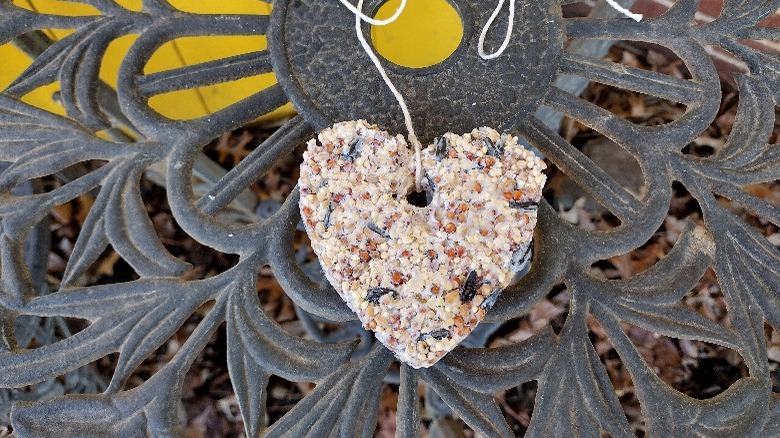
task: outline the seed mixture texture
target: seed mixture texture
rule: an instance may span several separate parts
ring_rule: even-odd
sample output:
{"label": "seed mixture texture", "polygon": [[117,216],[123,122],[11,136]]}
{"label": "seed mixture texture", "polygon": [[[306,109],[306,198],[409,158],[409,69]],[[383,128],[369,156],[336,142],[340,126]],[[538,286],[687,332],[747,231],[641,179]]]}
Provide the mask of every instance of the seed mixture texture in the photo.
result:
{"label": "seed mixture texture", "polygon": [[422,151],[423,188],[431,197],[429,205],[422,207],[411,205],[406,196],[415,190],[415,155],[401,134],[394,137],[363,120],[341,122],[320,132],[317,139],[310,140],[302,163],[299,184],[301,213],[315,252],[329,281],[366,327],[402,361],[415,368],[432,366],[473,330],[516,273],[530,262],[533,230],[537,220],[537,208],[545,180],[545,164],[531,152],[519,145],[516,137],[484,127],[463,135],[446,133]]}

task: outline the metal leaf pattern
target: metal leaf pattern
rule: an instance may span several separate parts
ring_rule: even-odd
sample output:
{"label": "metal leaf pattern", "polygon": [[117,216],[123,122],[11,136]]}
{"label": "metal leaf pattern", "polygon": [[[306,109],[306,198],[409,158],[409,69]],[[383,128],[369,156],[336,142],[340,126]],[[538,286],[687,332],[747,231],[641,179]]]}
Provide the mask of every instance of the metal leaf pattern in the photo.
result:
{"label": "metal leaf pattern", "polygon": [[465,421],[474,429],[487,436],[511,436],[512,432],[505,420],[492,395],[480,393],[460,385],[456,381],[434,367],[421,372],[423,378],[450,407]]}
{"label": "metal leaf pattern", "polygon": [[[42,54],[34,60],[32,64],[9,85],[5,92],[11,95],[20,97],[41,86],[48,84],[57,80],[61,70],[64,72],[73,69],[72,65],[66,70],[64,66],[65,62],[73,57],[80,58],[82,53],[89,49],[92,37],[97,35],[101,26],[107,20],[99,20],[91,23],[79,29],[71,35],[53,44]],[[74,79],[71,74],[70,81]]]}
{"label": "metal leaf pattern", "polygon": [[491,348],[467,348],[459,349],[446,356],[438,368],[444,373],[457,381],[461,385],[475,391],[489,394],[517,386],[528,381],[537,379],[550,355],[555,350],[556,338],[552,330],[544,330],[524,341],[510,346]]}
{"label": "metal leaf pattern", "polygon": [[602,314],[600,319],[611,340],[634,378],[638,396],[645,407],[647,426],[655,432],[675,436],[731,436],[738,431],[754,437],[767,419],[767,387],[760,379],[753,377],[742,378],[721,394],[711,399],[702,401],[693,399],[670,388],[657,377],[644,361],[614,320]]}
{"label": "metal leaf pattern", "polygon": [[[21,436],[59,436],[68,438],[87,437],[92,438],[110,436],[138,436],[137,431],[146,430],[146,422],[142,413],[138,412],[128,413],[123,405],[105,396],[97,395],[86,395],[77,397],[62,398],[45,402],[21,403],[15,407],[12,416],[16,431]],[[41,416],[46,416],[48,420],[44,422],[40,421]]]}
{"label": "metal leaf pattern", "polygon": [[7,185],[23,180],[52,173],[77,162],[89,159],[109,159],[123,155],[120,149],[129,154],[125,146],[105,141],[96,137],[77,123],[73,121],[34,107],[6,94],[0,94],[0,113],[5,121],[3,129],[0,133],[0,156],[5,161],[12,161],[16,170],[8,169],[3,173],[3,185]]}
{"label": "metal leaf pattern", "polygon": [[358,361],[344,364],[325,379],[292,410],[293,414],[285,417],[270,428],[266,436],[291,436],[305,435],[314,430],[326,437],[336,432],[337,435],[371,437],[374,431],[378,406],[379,387],[385,372],[391,361],[391,353],[382,347],[377,347],[364,358]]}
{"label": "metal leaf pattern", "polygon": [[[630,436],[631,431],[603,365],[583,330],[577,328],[584,325],[584,310],[575,306],[561,334],[559,346],[539,379],[539,390],[535,408],[539,413],[534,415],[528,432],[529,436],[547,436],[561,433],[585,436],[598,436],[601,429],[612,436]],[[561,423],[555,418],[557,412],[566,413],[570,416]]]}
{"label": "metal leaf pattern", "polygon": [[346,361],[354,347],[354,343],[332,344],[321,344],[293,337],[283,330],[260,309],[259,302],[253,293],[254,289],[253,279],[247,279],[242,285],[238,296],[233,296],[229,303],[228,321],[234,330],[228,330],[229,336],[236,336],[237,345],[244,345],[245,354],[250,354],[256,364],[269,372],[291,380],[316,381],[331,373],[334,368]]}
{"label": "metal leaf pattern", "polygon": [[[129,160],[116,166],[107,179],[83,226],[92,231],[88,234],[82,235],[77,241],[63,278],[63,285],[67,285],[78,278],[91,266],[110,243],[140,275],[152,277],[175,276],[183,274],[191,265],[171,256],[159,241],[144,207],[138,187],[142,171],[145,166],[144,161]],[[107,210],[113,210],[114,214],[108,214]]]}
{"label": "metal leaf pattern", "polygon": [[[119,289],[112,285],[90,288],[73,289],[37,298],[28,303],[25,309],[26,314],[41,316],[51,316],[55,315],[88,320],[92,323],[84,330],[63,341],[40,348],[0,353],[4,367],[8,372],[1,377],[3,386],[15,387],[52,378],[70,369],[79,367],[112,352],[120,352],[120,364],[115,375],[115,385],[121,385],[129,372],[144,358],[166,340],[197,307],[214,296],[214,282],[207,282],[191,286],[188,294],[176,293],[179,283],[169,280],[144,280],[133,283],[131,288]],[[33,362],[39,365],[32,367]]]}
{"label": "metal leaf pattern", "polygon": [[[536,379],[539,385],[528,436],[630,436],[632,432],[606,372],[587,335],[588,317],[600,324],[632,378],[650,436],[780,436],[780,396],[772,390],[764,325],[780,330],[780,251],[741,218],[717,200],[724,196],[766,222],[780,226],[780,207],[746,192],[745,185],[780,180],[780,147],[769,144],[780,94],[780,56],[756,48],[745,40],[780,40],[780,30],[757,24],[780,8],[780,0],[725,0],[722,14],[708,23],[696,22],[697,0],[679,0],[665,14],[638,23],[620,18],[563,18],[560,1],[531,2],[525,12],[551,18],[520,26],[527,34],[509,49],[543,56],[526,71],[502,72],[495,82],[511,77],[521,85],[535,74],[563,74],[684,104],[684,114],[664,126],[641,126],[577,97],[573,87],[546,85],[533,89],[539,104],[600,132],[633,156],[642,170],[646,190],[640,197],[624,187],[525,106],[495,123],[514,130],[621,222],[613,231],[590,231],[569,225],[546,200],[540,203],[531,270],[515,285],[503,291],[475,336],[431,369],[389,371],[393,355],[372,340],[334,290],[320,278],[316,261],[303,267],[292,241],[300,220],[297,193],[248,224],[223,223],[217,214],[320,127],[328,117],[314,104],[339,86],[340,64],[312,65],[312,71],[325,71],[314,97],[299,90],[290,66],[309,61],[286,57],[285,16],[307,10],[311,18],[339,19],[331,0],[275,1],[272,16],[187,13],[162,0],[144,0],[142,11],[131,11],[110,0],[84,0],[101,13],[95,16],[61,16],[38,13],[0,2],[0,44],[54,28],[74,31],[35,54],[32,64],[0,93],[0,160],[9,163],[0,174],[0,387],[14,388],[49,380],[116,352],[120,361],[106,392],[16,403],[10,418],[19,437],[56,436],[182,436],[175,411],[184,375],[220,324],[226,324],[228,368],[248,436],[373,436],[383,381],[399,383],[398,436],[418,436],[421,419],[418,384],[428,385],[426,405],[431,412],[455,414],[484,436],[513,436],[493,395]],[[713,399],[695,400],[671,388],[654,373],[623,330],[626,323],[675,339],[697,339],[730,348],[743,358],[750,373]],[[179,226],[199,243],[240,257],[237,265],[204,281],[184,277],[189,265],[169,254],[156,234],[141,197],[142,174],[153,165],[165,167],[169,204]],[[41,272],[31,272],[25,242],[53,208],[89,193],[96,195],[59,289],[46,296],[40,289]],[[627,253],[647,242],[665,220],[674,181],[681,183],[702,207],[703,225],[688,224],[672,250],[658,264],[631,278],[615,281],[593,277],[591,263]],[[229,172],[222,172],[205,195],[196,197],[192,182],[203,146],[220,133],[243,126],[291,100],[302,110]],[[152,109],[148,101],[156,95],[220,84],[273,71],[280,82],[213,113],[190,120],[171,120]],[[270,48],[149,74],[144,71],[155,50],[179,37],[267,35]],[[739,87],[739,110],[726,146],[710,157],[698,158],[680,152],[717,118],[721,96],[720,81],[706,48],[719,46],[744,62],[749,70],[733,75]],[[612,63],[562,43],[574,41],[628,40],[655,43],[675,52],[692,76],[689,80]],[[502,323],[525,314],[559,282],[571,292],[571,310],[559,335],[547,326],[519,344],[484,347]],[[255,287],[257,271],[268,265],[294,304],[310,340],[287,333],[263,310]],[[171,361],[139,387],[124,389],[128,375],[207,301],[214,305]],[[76,318],[86,322],[82,331],[50,344],[32,348],[11,329],[18,317]],[[727,328],[701,316],[681,301],[708,268],[714,269],[727,304],[730,324]],[[270,376],[317,384],[293,409],[269,427],[263,422]],[[122,284],[72,287],[110,244],[141,277]],[[418,86],[424,78],[393,71],[420,112],[445,118],[462,97]],[[107,100],[98,72],[109,44],[129,34],[137,35],[120,67],[116,92]],[[351,31],[316,24],[321,39],[310,43],[319,51],[362,61]],[[58,80],[66,118],[31,106],[21,97]],[[78,163],[103,161],[102,165],[43,192],[17,190],[35,179],[57,176]],[[377,86],[372,95],[354,103],[355,112],[385,104],[388,115],[398,110],[389,91]],[[489,13],[478,0],[464,0],[473,10],[476,29]],[[523,48],[538,41],[560,42],[539,52]],[[420,138],[442,135],[423,122]],[[106,141],[104,128],[131,132]],[[447,430],[446,421],[433,420],[431,434]],[[339,329],[325,334],[320,322],[340,323]],[[536,71],[544,60],[553,60],[549,71]],[[342,42],[328,49],[334,34]]]}

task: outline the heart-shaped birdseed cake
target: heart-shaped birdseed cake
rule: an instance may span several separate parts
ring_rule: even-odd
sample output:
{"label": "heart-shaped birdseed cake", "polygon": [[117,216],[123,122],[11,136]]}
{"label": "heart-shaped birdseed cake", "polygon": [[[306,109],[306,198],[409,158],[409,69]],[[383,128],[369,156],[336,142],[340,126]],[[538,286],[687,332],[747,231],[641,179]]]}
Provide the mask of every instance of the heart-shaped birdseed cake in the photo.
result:
{"label": "heart-shaped birdseed cake", "polygon": [[426,207],[411,205],[406,196],[415,189],[415,155],[401,134],[394,137],[363,120],[341,122],[320,132],[317,139],[308,142],[300,175],[300,208],[305,225],[326,277],[367,328],[402,361],[416,368],[432,366],[473,330],[517,272],[530,261],[532,236],[537,219],[537,207],[545,180],[545,164],[531,152],[519,145],[517,137],[499,134],[491,128],[481,128],[464,135],[446,133],[422,151],[423,187],[432,197]]}

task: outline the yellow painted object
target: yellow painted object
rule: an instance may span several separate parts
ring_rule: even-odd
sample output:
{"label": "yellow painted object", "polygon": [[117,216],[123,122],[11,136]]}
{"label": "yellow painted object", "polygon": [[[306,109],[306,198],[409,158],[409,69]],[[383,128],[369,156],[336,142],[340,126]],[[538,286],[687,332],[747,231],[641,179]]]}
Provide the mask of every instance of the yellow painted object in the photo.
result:
{"label": "yellow painted object", "polygon": [[[463,37],[463,27],[458,12],[445,0],[408,0],[406,8],[396,21],[384,26],[372,26],[371,35],[373,44],[377,52],[387,60],[401,66],[413,68],[422,68],[432,66],[445,60],[457,49]],[[390,18],[401,4],[401,0],[390,0],[379,8],[375,18],[380,19]]]}
{"label": "yellow painted object", "polygon": [[[372,40],[377,50],[385,59],[407,67],[420,68],[441,62],[456,49],[462,37],[462,27],[456,12],[445,0],[408,0],[408,6],[397,22],[387,26],[372,28]],[[219,110],[276,83],[275,76],[271,73],[211,86],[182,90],[151,97],[149,101],[150,106],[160,113],[173,119],[191,119]],[[178,38],[163,45],[150,59],[143,72],[149,74],[212,60],[267,49],[266,36],[215,36]],[[271,5],[257,0],[168,0],[171,5],[185,12],[205,14],[243,14],[270,15]],[[93,6],[56,0],[13,0],[14,5],[41,13],[75,16],[100,14]],[[0,90],[4,89],[33,62],[28,56],[10,44],[0,45]],[[111,42],[101,65],[100,79],[109,85],[116,88],[118,70],[123,57],[138,35],[127,35]],[[58,114],[65,114],[63,109],[56,101],[54,97],[60,85],[56,82],[35,90],[22,98],[25,102]],[[391,0],[377,13],[377,18],[388,18],[400,4],[400,0]],[[274,118],[292,115],[296,110],[288,104],[263,118]],[[132,11],[140,11],[142,0],[115,0],[118,4]],[[43,31],[55,41],[70,35],[74,30],[51,30]],[[345,26],[352,28],[353,22],[346,22]]]}

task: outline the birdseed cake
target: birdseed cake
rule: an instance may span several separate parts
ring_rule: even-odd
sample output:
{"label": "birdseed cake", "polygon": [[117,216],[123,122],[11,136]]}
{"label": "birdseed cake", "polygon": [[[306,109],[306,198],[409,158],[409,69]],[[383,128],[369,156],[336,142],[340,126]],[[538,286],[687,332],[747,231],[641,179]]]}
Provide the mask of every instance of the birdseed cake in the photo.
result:
{"label": "birdseed cake", "polygon": [[432,366],[473,330],[517,272],[530,261],[532,236],[537,219],[537,208],[545,180],[543,161],[520,145],[516,137],[484,127],[463,135],[445,133],[422,151],[422,188],[431,200],[427,206],[418,206],[408,202],[407,195],[415,191],[415,154],[402,135],[392,136],[363,120],[341,122],[320,132],[317,139],[310,140],[304,155],[299,183],[301,212],[303,220],[326,277],[367,328],[402,361],[415,368]]}

